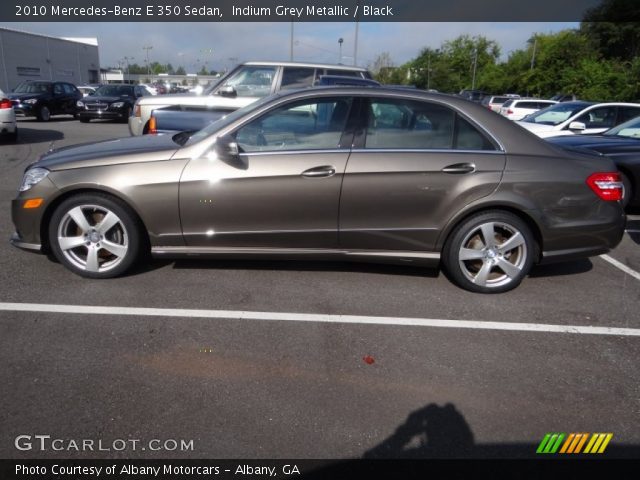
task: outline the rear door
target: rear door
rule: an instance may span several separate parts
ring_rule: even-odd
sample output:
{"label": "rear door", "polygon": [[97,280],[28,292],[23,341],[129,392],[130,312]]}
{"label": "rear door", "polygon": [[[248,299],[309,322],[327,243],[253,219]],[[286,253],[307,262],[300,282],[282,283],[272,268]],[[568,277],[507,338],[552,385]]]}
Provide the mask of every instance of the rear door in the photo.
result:
{"label": "rear door", "polygon": [[481,128],[446,105],[428,101],[370,97],[364,100],[361,134],[356,136],[343,181],[340,208],[340,244],[341,248],[404,250],[432,250],[442,229],[452,215],[469,203],[492,192],[499,183],[505,163],[505,155]]}

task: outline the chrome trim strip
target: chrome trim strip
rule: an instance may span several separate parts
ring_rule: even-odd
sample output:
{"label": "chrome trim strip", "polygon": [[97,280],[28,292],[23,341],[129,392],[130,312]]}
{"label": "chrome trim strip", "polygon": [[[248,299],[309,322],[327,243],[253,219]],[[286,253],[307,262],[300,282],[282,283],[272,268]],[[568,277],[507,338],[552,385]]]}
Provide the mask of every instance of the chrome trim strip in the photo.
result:
{"label": "chrome trim strip", "polygon": [[242,254],[293,255],[325,255],[348,256],[370,257],[403,258],[414,258],[440,260],[440,254],[436,252],[404,251],[364,250],[324,249],[304,248],[277,248],[255,247],[210,247],[200,246],[188,247],[158,246],[152,248],[152,254],[159,255],[184,254],[213,254],[225,255]]}
{"label": "chrome trim strip", "polygon": [[344,149],[330,149],[322,150],[318,149],[314,150],[291,150],[275,151],[253,152],[244,152],[240,153],[241,156],[245,156],[249,157],[256,156],[282,155],[315,154],[342,153],[349,154],[350,150],[348,147]]}
{"label": "chrome trim strip", "polygon": [[294,230],[271,230],[249,231],[215,231],[209,235],[207,232],[185,232],[181,235],[188,236],[216,236],[220,235],[249,234],[272,234],[295,233],[312,233],[333,232],[337,233],[344,232],[360,232],[383,231],[430,231],[439,230],[435,227],[426,227],[422,228],[374,228],[334,229],[316,229]]}
{"label": "chrome trim strip", "polygon": [[477,154],[479,153],[496,155],[504,155],[506,152],[499,150],[472,150],[440,149],[402,149],[398,148],[384,149],[376,149],[358,148],[350,150],[353,153],[450,153]]}
{"label": "chrome trim strip", "polygon": [[13,233],[10,239],[11,245],[24,250],[34,251],[41,252],[42,248],[41,244],[28,243],[21,240],[17,233]]}

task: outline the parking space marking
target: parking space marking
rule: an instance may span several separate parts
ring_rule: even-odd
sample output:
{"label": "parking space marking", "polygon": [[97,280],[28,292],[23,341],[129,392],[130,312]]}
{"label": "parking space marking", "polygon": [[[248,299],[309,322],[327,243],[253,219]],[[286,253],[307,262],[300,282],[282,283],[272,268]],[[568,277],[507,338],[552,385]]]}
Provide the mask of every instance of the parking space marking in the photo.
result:
{"label": "parking space marking", "polygon": [[600,255],[600,259],[601,258],[606,261],[615,267],[630,275],[640,281],[640,273],[634,270],[622,263],[616,260],[608,255]]}
{"label": "parking space marking", "polygon": [[585,326],[503,322],[396,317],[311,314],[299,313],[263,312],[216,310],[177,309],[99,306],[20,303],[0,303],[0,311],[55,313],[95,315],[109,315],[169,317],[248,320],[360,324],[370,324],[400,326],[410,326],[486,330],[499,330],[528,332],[628,336],[640,336],[640,329],[628,328]]}

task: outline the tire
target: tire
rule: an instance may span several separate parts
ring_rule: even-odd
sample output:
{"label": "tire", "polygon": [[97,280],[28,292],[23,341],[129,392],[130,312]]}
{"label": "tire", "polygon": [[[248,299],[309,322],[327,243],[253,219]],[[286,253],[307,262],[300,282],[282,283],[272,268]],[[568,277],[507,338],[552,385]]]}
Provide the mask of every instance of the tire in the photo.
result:
{"label": "tire", "polygon": [[50,120],[51,114],[49,108],[46,106],[42,106],[39,110],[37,115],[37,119],[40,121],[47,122]]}
{"label": "tire", "polygon": [[[125,204],[117,199],[107,195],[97,193],[95,194],[81,194],[68,198],[58,206],[52,216],[49,226],[49,243],[56,258],[71,271],[83,277],[101,279],[119,276],[130,268],[139,256],[143,239],[136,217]],[[108,218],[107,224],[103,226],[103,221]]]}
{"label": "tire", "polygon": [[530,228],[522,219],[511,213],[497,210],[478,213],[465,220],[454,229],[447,240],[443,253],[443,265],[445,272],[451,281],[462,288],[473,292],[484,293],[499,293],[508,291],[518,286],[530,270],[537,255],[538,247]]}
{"label": "tire", "polygon": [[624,173],[620,171],[620,177],[624,187],[624,195],[622,201],[621,201],[623,208],[626,208],[635,194],[632,184],[628,176]]}
{"label": "tire", "polygon": [[90,118],[86,117],[84,117],[80,116],[79,119],[81,123],[88,123],[90,122]]}

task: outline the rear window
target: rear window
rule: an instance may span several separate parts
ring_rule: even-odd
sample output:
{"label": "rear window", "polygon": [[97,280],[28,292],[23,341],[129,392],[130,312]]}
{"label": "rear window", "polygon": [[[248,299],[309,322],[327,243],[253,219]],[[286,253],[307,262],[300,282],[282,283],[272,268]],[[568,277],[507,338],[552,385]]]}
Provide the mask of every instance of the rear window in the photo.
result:
{"label": "rear window", "polygon": [[490,103],[495,104],[499,104],[501,105],[505,103],[508,99],[508,97],[493,97]]}
{"label": "rear window", "polygon": [[514,102],[514,100],[508,100],[501,105],[504,107],[510,107]]}

